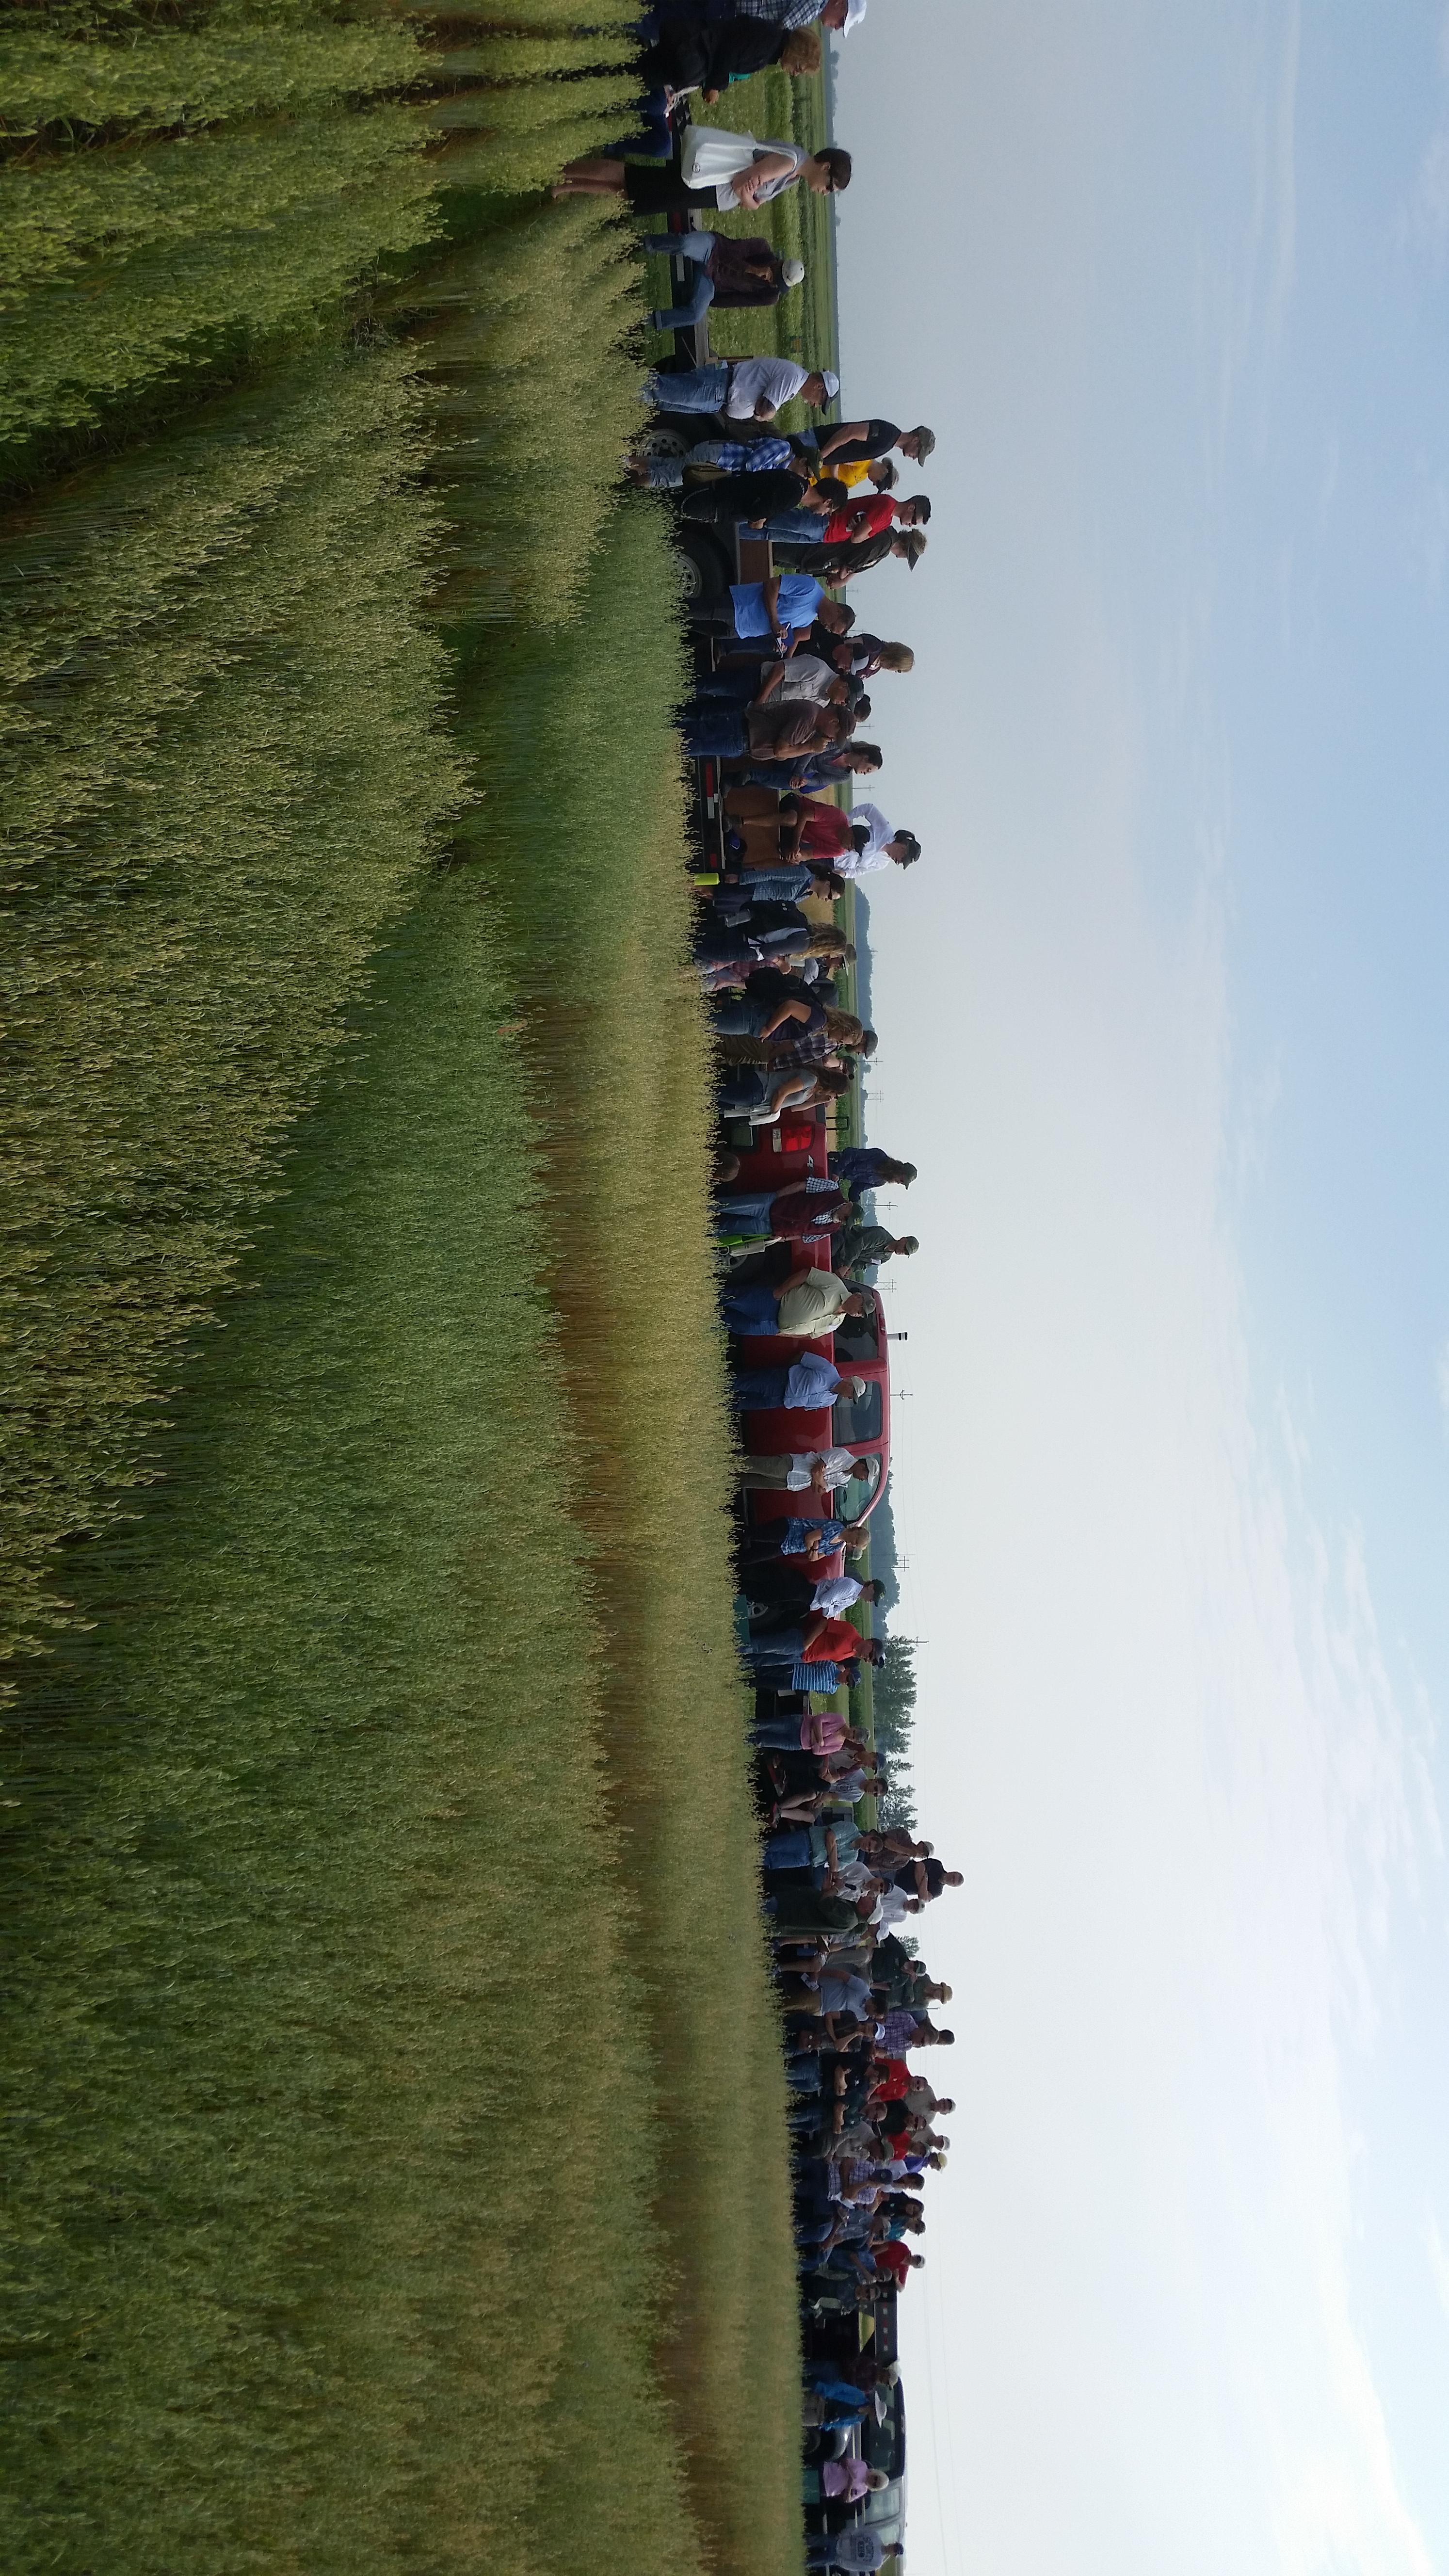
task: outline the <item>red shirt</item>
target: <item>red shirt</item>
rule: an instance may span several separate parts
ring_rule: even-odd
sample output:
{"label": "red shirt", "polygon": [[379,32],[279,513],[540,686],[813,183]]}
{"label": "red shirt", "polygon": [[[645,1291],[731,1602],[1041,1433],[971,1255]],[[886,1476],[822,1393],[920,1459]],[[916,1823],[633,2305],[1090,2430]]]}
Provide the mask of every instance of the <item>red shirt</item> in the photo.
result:
{"label": "red shirt", "polygon": [[861,1643],[861,1633],[847,1620],[827,1617],[820,1635],[803,1649],[801,1661],[851,1661],[858,1655]]}
{"label": "red shirt", "polygon": [[899,2058],[885,2061],[881,2075],[872,2088],[874,2097],[884,2102],[901,2099],[911,2088],[913,2080],[908,2064]]}
{"label": "red shirt", "polygon": [[851,847],[852,820],[849,814],[839,807],[814,798],[800,798],[804,818],[798,844],[801,855],[814,858],[832,859],[842,855]]}
{"label": "red shirt", "polygon": [[885,2273],[894,2279],[898,2290],[903,2289],[911,2267],[910,2253],[904,2243],[897,2239],[871,2248],[878,2273]]}
{"label": "red shirt", "polygon": [[893,527],[901,503],[889,493],[878,493],[872,497],[843,505],[826,520],[823,535],[826,543],[852,542],[876,535]]}

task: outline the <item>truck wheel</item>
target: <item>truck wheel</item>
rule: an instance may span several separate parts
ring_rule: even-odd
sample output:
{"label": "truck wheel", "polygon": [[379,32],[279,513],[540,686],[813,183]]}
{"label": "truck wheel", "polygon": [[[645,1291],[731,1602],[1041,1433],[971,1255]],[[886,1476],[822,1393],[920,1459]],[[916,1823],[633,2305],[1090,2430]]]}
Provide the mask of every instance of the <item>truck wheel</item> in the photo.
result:
{"label": "truck wheel", "polygon": [[695,440],[684,432],[665,423],[655,421],[631,442],[633,452],[640,456],[676,459],[686,456]]}
{"label": "truck wheel", "polygon": [[721,597],[735,579],[735,569],[724,548],[706,528],[686,522],[675,527],[674,538],[681,562],[683,599],[689,606]]}

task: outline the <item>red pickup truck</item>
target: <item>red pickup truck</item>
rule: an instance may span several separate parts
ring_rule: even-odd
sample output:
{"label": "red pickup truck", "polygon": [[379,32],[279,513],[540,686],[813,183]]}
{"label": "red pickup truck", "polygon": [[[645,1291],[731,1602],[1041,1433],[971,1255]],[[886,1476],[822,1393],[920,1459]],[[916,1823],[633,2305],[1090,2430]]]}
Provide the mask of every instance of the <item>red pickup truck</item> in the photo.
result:
{"label": "red pickup truck", "polygon": [[[884,1489],[890,1464],[889,1348],[884,1307],[878,1290],[870,1289],[868,1314],[846,1317],[833,1335],[805,1342],[778,1336],[753,1336],[741,1344],[742,1359],[749,1367],[787,1363],[805,1348],[833,1358],[839,1371],[866,1379],[865,1393],[815,1411],[781,1408],[745,1413],[742,1418],[745,1449],[757,1455],[844,1446],[871,1460],[873,1473],[863,1501],[860,1481],[853,1483],[845,1497],[767,1490],[750,1491],[751,1518],[759,1522],[792,1516],[816,1519],[829,1516],[843,1498],[849,1519],[866,1518]],[[807,1177],[826,1175],[828,1132],[822,1119],[783,1121],[742,1157],[737,1189],[785,1189]],[[830,1268],[829,1233],[803,1239],[801,1249],[821,1268]],[[839,1555],[821,1566],[821,1571],[839,1571]]]}

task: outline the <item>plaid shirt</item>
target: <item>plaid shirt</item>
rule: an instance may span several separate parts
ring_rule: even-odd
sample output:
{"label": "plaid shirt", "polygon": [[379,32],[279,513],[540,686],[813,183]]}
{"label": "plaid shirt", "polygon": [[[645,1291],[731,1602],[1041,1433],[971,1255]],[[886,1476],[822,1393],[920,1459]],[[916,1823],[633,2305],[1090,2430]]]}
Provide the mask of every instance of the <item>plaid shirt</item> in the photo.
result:
{"label": "plaid shirt", "polygon": [[780,27],[785,32],[792,32],[814,23],[821,13],[826,0],[734,0],[734,11],[736,15],[765,20]]}
{"label": "plaid shirt", "polygon": [[878,2025],[878,2038],[894,2056],[916,2045],[919,2038],[919,2026],[916,2016],[909,2011],[898,2009],[887,2013]]}
{"label": "plaid shirt", "polygon": [[[792,1042],[778,1038],[767,1041],[775,1052],[775,1061],[791,1065],[821,1064],[836,1052],[837,1042],[825,1028],[803,1034]],[[827,1182],[826,1187],[833,1189],[837,1184]]]}
{"label": "plaid shirt", "polygon": [[710,460],[726,471],[744,473],[782,470],[798,461],[788,439],[777,438],[746,442],[709,441]]}

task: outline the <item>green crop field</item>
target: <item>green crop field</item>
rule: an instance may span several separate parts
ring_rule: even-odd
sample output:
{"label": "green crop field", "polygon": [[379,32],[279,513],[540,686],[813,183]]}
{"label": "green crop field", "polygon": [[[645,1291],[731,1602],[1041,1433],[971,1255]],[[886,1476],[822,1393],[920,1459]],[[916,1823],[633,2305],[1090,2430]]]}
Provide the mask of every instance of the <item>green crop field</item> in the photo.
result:
{"label": "green crop field", "polygon": [[[687,951],[675,576],[662,518],[616,479],[637,402],[640,263],[606,209],[539,198],[558,163],[620,124],[627,39],[573,33],[568,0],[427,15],[242,1],[70,0],[5,29],[12,346],[5,398],[3,904],[5,993],[4,1484],[7,2213],[0,2555],[17,2576],[564,2568],[788,2576],[801,2564],[797,2340],[780,2053],[765,1971],[722,1506],[731,1468],[706,1203],[708,1045]],[[629,0],[591,0],[590,27],[626,26]]]}

